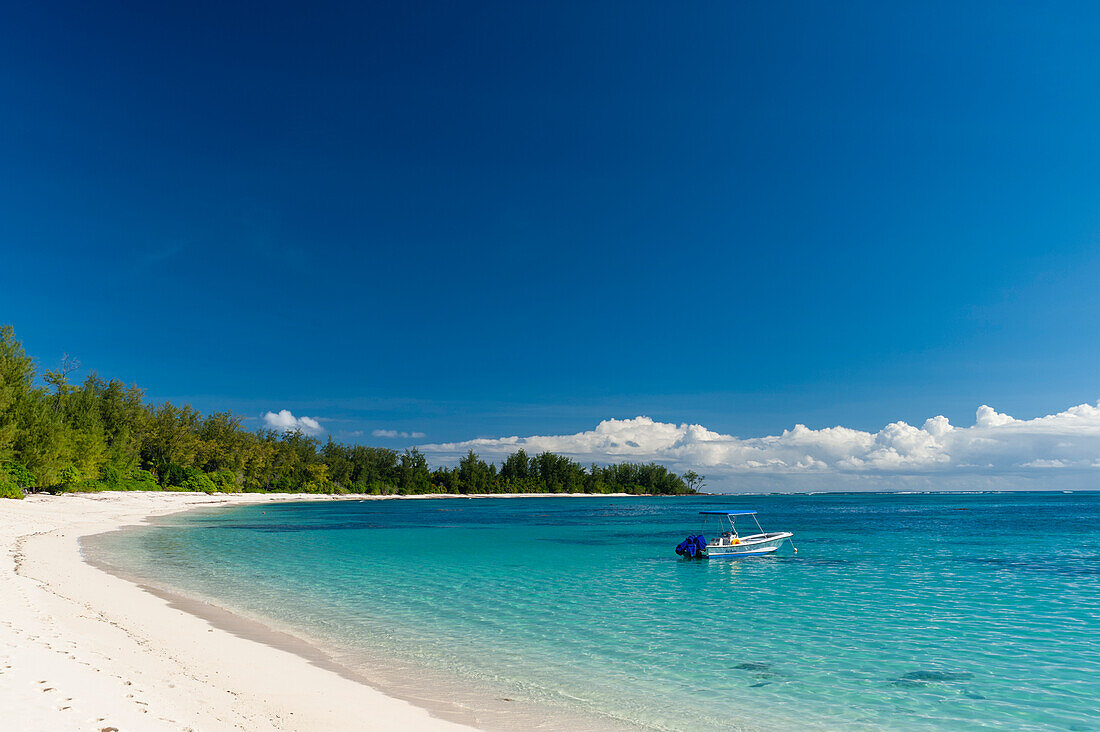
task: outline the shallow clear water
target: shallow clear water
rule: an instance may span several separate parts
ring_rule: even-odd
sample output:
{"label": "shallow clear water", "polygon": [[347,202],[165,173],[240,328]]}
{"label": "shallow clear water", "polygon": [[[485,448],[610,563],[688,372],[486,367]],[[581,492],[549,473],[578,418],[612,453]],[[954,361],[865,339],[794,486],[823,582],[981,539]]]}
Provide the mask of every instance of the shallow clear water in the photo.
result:
{"label": "shallow clear water", "polygon": [[[1100,494],[844,495],[662,498],[501,499],[300,503],[201,510],[87,541],[86,549],[131,573],[255,616],[320,643],[349,665],[377,666],[380,658],[494,699],[584,715],[592,721],[671,729],[782,728],[955,729],[980,725],[1003,729],[1098,729],[1100,720]],[[700,527],[698,510],[755,507],[766,530],[793,530],[798,554],[785,547],[776,557],[688,562],[675,557],[673,546]]]}

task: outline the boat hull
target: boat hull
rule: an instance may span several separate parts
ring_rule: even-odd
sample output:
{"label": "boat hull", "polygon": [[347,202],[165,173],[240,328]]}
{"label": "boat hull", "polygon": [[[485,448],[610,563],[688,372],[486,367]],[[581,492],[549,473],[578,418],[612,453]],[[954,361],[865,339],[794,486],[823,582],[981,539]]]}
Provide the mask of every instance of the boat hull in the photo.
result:
{"label": "boat hull", "polygon": [[732,558],[765,555],[776,552],[783,542],[789,539],[793,534],[786,532],[769,535],[765,538],[757,539],[748,538],[739,544],[717,545],[707,545],[706,556],[710,558]]}

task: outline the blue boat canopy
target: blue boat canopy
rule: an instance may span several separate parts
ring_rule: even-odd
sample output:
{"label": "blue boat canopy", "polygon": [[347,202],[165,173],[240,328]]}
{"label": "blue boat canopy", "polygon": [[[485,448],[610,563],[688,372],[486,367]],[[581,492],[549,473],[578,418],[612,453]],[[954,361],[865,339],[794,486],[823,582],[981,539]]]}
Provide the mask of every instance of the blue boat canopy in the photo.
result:
{"label": "blue boat canopy", "polygon": [[709,511],[699,511],[700,515],[725,515],[729,516],[746,515],[754,515],[758,512],[754,510],[730,510],[726,511],[714,510]]}

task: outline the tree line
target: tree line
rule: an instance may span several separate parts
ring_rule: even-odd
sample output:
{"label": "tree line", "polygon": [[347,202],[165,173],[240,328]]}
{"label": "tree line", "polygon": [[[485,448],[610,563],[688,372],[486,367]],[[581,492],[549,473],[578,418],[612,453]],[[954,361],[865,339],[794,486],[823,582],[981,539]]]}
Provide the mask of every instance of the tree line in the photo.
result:
{"label": "tree line", "polygon": [[454,467],[431,467],[418,449],[396,450],[320,440],[296,430],[281,433],[268,429],[246,430],[242,418],[227,411],[205,415],[188,406],[146,403],[144,389],[115,380],[106,381],[93,372],[77,385],[69,381],[79,364],[66,357],[58,369],[44,372],[41,385],[36,385],[37,369],[10,325],[0,327],[0,497],[22,497],[25,491],[161,490],[397,494],[452,493],[588,493],[689,494],[702,479],[690,472],[688,481],[655,463],[584,467],[570,458],[547,452],[531,456],[520,450],[506,458],[499,467],[470,452]]}

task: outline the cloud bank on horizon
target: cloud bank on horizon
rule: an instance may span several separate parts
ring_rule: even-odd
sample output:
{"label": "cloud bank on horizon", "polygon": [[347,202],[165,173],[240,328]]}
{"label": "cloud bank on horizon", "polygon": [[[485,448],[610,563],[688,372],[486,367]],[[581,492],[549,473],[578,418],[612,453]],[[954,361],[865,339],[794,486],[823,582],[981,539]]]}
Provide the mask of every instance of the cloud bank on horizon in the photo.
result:
{"label": "cloud bank on horizon", "polygon": [[886,487],[979,489],[1059,487],[1100,488],[1100,403],[1077,405],[1061,412],[1032,419],[1017,419],[982,404],[971,427],[957,427],[942,415],[927,419],[920,428],[899,420],[874,433],[840,426],[813,430],[800,423],[779,435],[744,438],[714,432],[700,425],[656,422],[648,417],[604,420],[593,430],[567,435],[490,438],[420,446],[423,451],[446,461],[472,450],[489,460],[523,449],[531,453],[550,451],[568,455],[583,462],[656,461],[681,472],[690,469],[706,473],[710,487],[735,486],[790,490],[865,487],[872,489]]}
{"label": "cloud bank on horizon", "polygon": [[423,432],[415,431],[411,432],[405,431],[400,431],[392,429],[374,429],[371,434],[375,437],[386,438],[407,438],[418,439],[423,438],[427,435]]}

